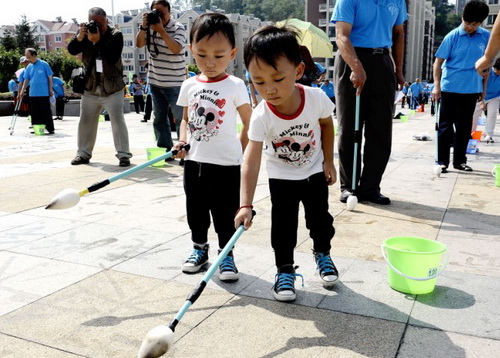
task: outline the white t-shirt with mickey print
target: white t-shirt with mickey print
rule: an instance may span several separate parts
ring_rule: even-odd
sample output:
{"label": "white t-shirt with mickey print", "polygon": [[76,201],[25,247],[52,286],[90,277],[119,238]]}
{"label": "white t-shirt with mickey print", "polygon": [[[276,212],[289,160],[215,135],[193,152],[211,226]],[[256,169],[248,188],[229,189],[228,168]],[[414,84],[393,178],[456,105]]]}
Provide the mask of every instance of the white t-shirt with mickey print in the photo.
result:
{"label": "white t-shirt with mickey print", "polygon": [[272,105],[263,101],[255,108],[252,114],[249,132],[249,140],[265,143],[265,149],[268,177],[275,179],[298,180],[306,179],[312,175],[323,171],[323,164],[324,158],[322,149],[321,134],[319,119],[331,116],[334,109],[334,105],[321,89],[304,86],[297,84],[301,94],[301,106],[294,115],[286,116],[278,113]]}
{"label": "white t-shirt with mickey print", "polygon": [[244,82],[240,79],[231,75],[228,75],[216,81],[203,81],[197,76],[189,78],[183,82],[178,99],[177,105],[188,108],[188,141],[191,147],[185,160],[192,160],[200,162],[221,165],[240,165],[242,161],[242,149],[237,130],[237,107],[249,102],[249,97]]}

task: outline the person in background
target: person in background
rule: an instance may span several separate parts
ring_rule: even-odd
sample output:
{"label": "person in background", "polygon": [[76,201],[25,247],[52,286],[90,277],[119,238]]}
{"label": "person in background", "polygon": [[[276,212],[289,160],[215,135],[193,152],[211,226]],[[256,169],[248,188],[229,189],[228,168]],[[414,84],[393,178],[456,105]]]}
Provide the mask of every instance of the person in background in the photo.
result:
{"label": "person in background", "polygon": [[439,108],[438,143],[436,164],[441,165],[441,173],[447,173],[450,162],[450,148],[453,147],[453,169],[469,172],[473,170],[467,163],[466,152],[471,133],[473,115],[477,101],[481,101],[485,79],[478,75],[475,68],[476,61],[482,56],[490,37],[490,32],[480,27],[482,23],[489,14],[489,7],[483,0],[470,0],[464,7],[461,24],[445,36],[435,55],[436,59],[433,66],[434,82],[434,88],[432,94],[435,100],[442,100]]}
{"label": "person in background", "polygon": [[123,68],[121,55],[123,48],[123,34],[117,29],[109,26],[107,16],[103,8],[95,7],[89,10],[88,16],[89,24],[93,24],[90,31],[87,24],[81,23],[78,32],[68,45],[68,52],[73,55],[82,54],[82,58],[88,78],[85,85],[85,89],[81,102],[81,112],[78,127],[77,143],[78,149],[75,158],[71,161],[72,165],[88,164],[91,159],[97,135],[99,116],[104,108],[109,115],[116,152],[120,167],[130,166],[130,159],[133,155],[130,151],[128,132],[124,116],[123,105],[123,89],[125,85],[123,78]]}
{"label": "person in background", "polygon": [[53,89],[55,98],[56,116],[55,120],[63,120],[64,115],[64,111],[66,100],[64,86],[64,82],[58,77],[53,77]]}
{"label": "person in background", "polygon": [[144,99],[144,95],[143,86],[140,82],[139,78],[135,73],[133,76],[133,81],[131,84],[134,100],[134,104],[135,110],[137,114],[144,111],[144,105],[145,107]]}
{"label": "person in background", "polygon": [[409,86],[410,100],[410,108],[411,110],[415,110],[417,106],[422,104],[422,92],[424,91],[424,87],[422,86],[420,78],[416,78],[415,82],[413,83]]}
{"label": "person in background", "polygon": [[488,44],[482,57],[476,61],[475,66],[477,71],[480,76],[484,76],[489,73],[488,69],[492,66],[500,50],[500,10],[496,18],[494,25],[492,29],[490,38]]}
{"label": "person in background", "polygon": [[19,85],[18,86],[17,76],[14,75],[8,83],[8,91],[13,93],[14,102],[15,101],[18,95]]}
{"label": "person in background", "polygon": [[[391,154],[392,140],[392,128],[394,113],[394,101],[396,90],[404,85],[403,67],[404,49],[404,23],[407,19],[406,0],[394,0],[390,2],[381,2],[354,0],[337,0],[330,20],[335,23],[336,33],[336,43],[339,49],[335,60],[334,79],[339,127],[339,170],[341,194],[340,201],[345,203],[352,192],[353,185],[358,188],[356,195],[360,201],[367,201],[381,205],[390,205],[390,198],[381,194],[380,184]],[[359,177],[353,178],[355,131],[356,96],[360,96],[360,129],[359,134],[360,146],[364,144],[363,150],[359,149],[357,161]],[[364,155],[361,161],[361,151]]]}
{"label": "person in background", "polygon": [[484,110],[487,114],[487,117],[484,136],[487,143],[494,143],[494,139],[493,139],[500,102],[500,59],[497,59],[487,78],[487,83],[485,91],[483,95],[484,100],[477,103],[473,118],[472,131],[476,131],[479,117]]}
{"label": "person in background", "polygon": [[405,108],[405,101],[408,105],[408,107],[410,107],[410,103],[408,99],[409,86],[408,82],[405,82],[402,88],[403,96],[401,102],[401,108]]}
{"label": "person in background", "polygon": [[[53,72],[48,63],[38,58],[37,51],[33,48],[28,48],[25,52],[25,56],[30,63],[22,73],[24,80],[22,89],[27,88],[29,83],[30,109],[31,121],[32,125],[44,125],[49,134],[54,134],[55,129],[50,106],[50,99],[53,95]],[[21,89],[21,97],[25,94]]]}
{"label": "person in background", "polygon": [[152,99],[154,115],[153,125],[157,141],[157,146],[170,150],[173,144],[170,123],[168,115],[170,107],[177,123],[181,122],[183,111],[176,103],[179,95],[180,87],[185,78],[185,68],[184,47],[186,42],[184,26],[170,16],[171,7],[169,2],[165,0],[154,0],[151,5],[151,10],[155,10],[160,13],[160,18],[154,20],[155,23],[148,23],[148,16],[151,17],[151,13],[143,13],[141,26],[136,38],[136,47],[141,48],[146,47],[149,54],[149,82]]}

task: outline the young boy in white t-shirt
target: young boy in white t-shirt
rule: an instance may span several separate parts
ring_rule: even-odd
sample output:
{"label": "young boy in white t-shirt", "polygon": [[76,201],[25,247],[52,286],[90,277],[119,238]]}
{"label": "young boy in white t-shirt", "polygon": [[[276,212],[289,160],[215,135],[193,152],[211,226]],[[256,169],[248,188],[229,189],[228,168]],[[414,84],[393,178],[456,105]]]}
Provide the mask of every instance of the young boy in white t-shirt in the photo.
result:
{"label": "young boy in white t-shirt", "polygon": [[260,166],[262,149],[264,141],[272,206],[272,216],[271,241],[278,271],[273,289],[274,297],[280,301],[293,301],[296,297],[294,283],[296,275],[294,264],[294,250],[297,242],[298,214],[300,201],[304,204],[306,224],[312,238],[315,260],[324,285],[331,286],[338,280],[338,272],[330,257],[331,241],[334,235],[333,218],[328,211],[328,186],[336,182],[336,171],[333,161],[334,130],[331,115],[335,106],[321,89],[303,86],[294,82],[303,76],[304,65],[301,59],[296,33],[292,29],[267,26],[252,35],[245,44],[244,59],[256,89],[264,100],[253,110],[249,133],[249,143],[246,150],[242,174],[242,184],[240,208],[235,218],[236,228],[243,223],[247,230],[251,225],[252,216],[251,209]]}
{"label": "young boy in white t-shirt", "polygon": [[[243,81],[225,72],[228,65],[234,58],[237,52],[233,27],[227,17],[219,13],[206,13],[197,18],[192,25],[190,36],[190,49],[202,74],[183,81],[177,104],[185,108],[178,141],[173,148],[179,150],[178,158],[185,158],[184,171],[184,187],[186,195],[187,219],[191,230],[194,249],[191,255],[182,266],[182,271],[188,273],[198,272],[208,261],[208,231],[212,217],[220,249],[224,248],[234,233],[234,215],[239,206],[240,174],[243,150],[248,142],[247,134],[251,111],[249,97]],[[219,269],[219,278],[224,281],[234,281],[238,279],[238,271],[234,262],[233,252],[231,250]],[[242,122],[242,130],[238,137],[237,118],[238,113]],[[181,148],[186,143],[191,144],[188,154]]]}

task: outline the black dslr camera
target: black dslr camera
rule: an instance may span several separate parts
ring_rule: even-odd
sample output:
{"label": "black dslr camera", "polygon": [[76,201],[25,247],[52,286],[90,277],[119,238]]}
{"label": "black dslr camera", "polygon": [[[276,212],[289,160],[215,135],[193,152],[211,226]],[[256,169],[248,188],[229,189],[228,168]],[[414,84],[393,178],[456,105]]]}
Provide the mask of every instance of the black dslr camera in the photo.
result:
{"label": "black dslr camera", "polygon": [[153,10],[147,14],[147,20],[148,26],[157,24],[161,22],[161,13],[159,10],[155,9]]}
{"label": "black dslr camera", "polygon": [[90,20],[86,25],[87,30],[91,33],[94,34],[98,33],[99,26],[98,22],[97,24],[94,20]]}

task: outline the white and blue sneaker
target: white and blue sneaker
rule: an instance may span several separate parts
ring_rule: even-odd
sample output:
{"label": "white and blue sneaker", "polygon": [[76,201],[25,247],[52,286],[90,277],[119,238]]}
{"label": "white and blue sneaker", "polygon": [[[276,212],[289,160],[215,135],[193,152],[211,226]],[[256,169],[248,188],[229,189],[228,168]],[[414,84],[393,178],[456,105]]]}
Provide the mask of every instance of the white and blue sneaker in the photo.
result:
{"label": "white and blue sneaker", "polygon": [[338,271],[333,262],[330,255],[330,252],[314,252],[314,256],[318,271],[321,278],[324,286],[332,286],[336,284],[339,278]]}
{"label": "white and blue sneaker", "polygon": [[207,244],[201,247],[195,245],[192,253],[188,259],[184,263],[182,266],[182,272],[187,273],[196,273],[200,271],[204,265],[208,263],[208,257],[209,245]]}
{"label": "white and blue sneaker", "polygon": [[[238,274],[238,270],[234,262],[234,258],[233,251],[231,250],[222,262],[219,267],[219,279],[222,281],[234,281],[238,280],[239,276]],[[219,250],[219,255],[220,253],[223,250]]]}
{"label": "white and blue sneaker", "polygon": [[303,285],[303,276],[295,272],[295,270],[298,266],[294,267],[293,265],[284,265],[278,268],[278,272],[275,277],[275,283],[273,287],[273,294],[275,299],[282,302],[290,302],[295,300],[296,298],[295,286],[294,283],[297,276],[302,277],[302,287]]}

